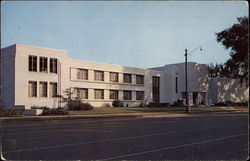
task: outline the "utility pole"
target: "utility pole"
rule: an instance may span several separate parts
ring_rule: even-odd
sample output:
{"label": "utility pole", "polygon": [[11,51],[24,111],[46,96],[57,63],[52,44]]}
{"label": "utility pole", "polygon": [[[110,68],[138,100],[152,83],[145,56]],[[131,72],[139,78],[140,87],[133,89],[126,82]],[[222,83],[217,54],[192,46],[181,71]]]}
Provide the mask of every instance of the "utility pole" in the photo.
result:
{"label": "utility pole", "polygon": [[187,55],[188,53],[186,48],[185,51],[185,55],[184,53],[185,59],[185,92],[186,106],[186,113],[190,112],[188,110],[189,103],[188,96],[188,87],[187,72]]}

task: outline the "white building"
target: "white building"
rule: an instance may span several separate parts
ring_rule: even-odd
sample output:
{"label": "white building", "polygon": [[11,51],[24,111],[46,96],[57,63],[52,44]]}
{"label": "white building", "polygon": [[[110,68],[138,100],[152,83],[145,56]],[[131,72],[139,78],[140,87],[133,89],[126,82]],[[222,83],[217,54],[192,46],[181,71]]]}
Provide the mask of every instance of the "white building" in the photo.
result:
{"label": "white building", "polygon": [[[144,69],[108,64],[77,60],[69,58],[66,51],[16,44],[5,48],[1,49],[1,95],[3,106],[9,108],[23,108],[28,109],[32,106],[39,106],[58,107],[58,100],[57,95],[64,95],[64,90],[69,89],[85,102],[88,102],[94,106],[100,107],[111,106],[114,99],[119,99],[123,101],[126,106],[138,106],[142,101],[147,102],[156,102],[173,104],[177,100],[183,100],[184,84],[184,63],[174,64],[148,69]],[[211,84],[207,72],[207,68],[205,64],[199,64],[192,62],[188,62],[188,83],[189,101],[191,105],[214,103],[220,101],[218,93],[213,91],[214,81]],[[239,102],[244,101],[248,101],[248,89],[242,89],[237,95],[245,95],[236,100]]]}

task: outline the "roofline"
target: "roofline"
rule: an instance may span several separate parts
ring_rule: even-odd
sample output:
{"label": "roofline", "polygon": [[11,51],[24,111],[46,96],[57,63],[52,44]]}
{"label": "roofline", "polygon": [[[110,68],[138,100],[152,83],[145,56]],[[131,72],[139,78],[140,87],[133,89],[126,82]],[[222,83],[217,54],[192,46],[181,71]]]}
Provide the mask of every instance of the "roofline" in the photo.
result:
{"label": "roofline", "polygon": [[20,44],[14,44],[3,48],[1,48],[1,50],[4,49],[9,48],[15,46],[22,46],[31,48],[35,48],[38,49],[36,48],[41,49],[50,50],[63,52],[67,53],[67,51],[66,50],[62,50],[50,48],[48,48],[37,46],[28,45]]}

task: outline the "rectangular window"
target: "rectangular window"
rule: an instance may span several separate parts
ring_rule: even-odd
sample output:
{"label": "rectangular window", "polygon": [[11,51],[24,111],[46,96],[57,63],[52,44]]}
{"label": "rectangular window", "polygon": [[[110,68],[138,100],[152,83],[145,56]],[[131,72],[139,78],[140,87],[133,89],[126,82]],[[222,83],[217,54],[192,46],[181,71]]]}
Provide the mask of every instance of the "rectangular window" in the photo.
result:
{"label": "rectangular window", "polygon": [[40,63],[39,61],[40,66],[39,64],[40,70],[40,72],[46,72],[47,73],[48,60],[47,62],[48,59],[45,57],[40,57]]}
{"label": "rectangular window", "polygon": [[96,99],[104,99],[104,90],[102,89],[96,89],[94,90],[95,98]]}
{"label": "rectangular window", "polygon": [[94,71],[94,80],[100,81],[104,81],[104,72],[102,71]]}
{"label": "rectangular window", "polygon": [[32,71],[37,72],[37,56],[29,56],[29,71]]}
{"label": "rectangular window", "polygon": [[110,90],[110,99],[118,99],[118,90]]}
{"label": "rectangular window", "polygon": [[119,74],[114,72],[110,72],[110,82],[118,82],[119,80]]}
{"label": "rectangular window", "polygon": [[39,96],[42,97],[47,97],[47,82],[40,82],[39,85]]}
{"label": "rectangular window", "polygon": [[37,97],[37,82],[35,81],[29,81],[28,88],[28,96],[31,97]]}
{"label": "rectangular window", "polygon": [[144,91],[136,91],[136,100],[144,100]]}
{"label": "rectangular window", "polygon": [[142,75],[136,75],[136,84],[144,84],[144,76]]}
{"label": "rectangular window", "polygon": [[51,98],[56,97],[57,97],[57,83],[51,82],[50,85],[50,96]]}
{"label": "rectangular window", "polygon": [[153,79],[152,82],[153,80],[152,87],[153,101],[154,102],[160,102],[160,77],[154,76],[151,78]]}
{"label": "rectangular window", "polygon": [[126,100],[132,100],[132,91],[123,91],[123,99]]}
{"label": "rectangular window", "polygon": [[80,99],[88,99],[88,89],[84,88],[77,88],[77,97]]}
{"label": "rectangular window", "polygon": [[57,73],[57,59],[55,58],[50,58],[50,73]]}
{"label": "rectangular window", "polygon": [[178,77],[176,77],[175,82],[175,90],[177,94],[178,92]]}
{"label": "rectangular window", "polygon": [[88,80],[88,70],[86,69],[77,69],[77,79],[86,80]]}
{"label": "rectangular window", "polygon": [[123,77],[124,75],[123,80],[123,82],[126,83],[132,83],[132,75],[130,74],[124,74]]}

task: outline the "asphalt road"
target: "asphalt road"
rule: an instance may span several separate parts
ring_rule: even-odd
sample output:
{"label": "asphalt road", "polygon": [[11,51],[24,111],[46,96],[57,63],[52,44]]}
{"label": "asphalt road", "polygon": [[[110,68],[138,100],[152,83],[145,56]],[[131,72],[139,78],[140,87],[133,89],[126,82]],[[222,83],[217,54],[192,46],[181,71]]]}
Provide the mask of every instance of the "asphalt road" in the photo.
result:
{"label": "asphalt road", "polygon": [[226,160],[224,159],[245,160],[248,158],[248,115],[244,114],[225,114],[223,115],[199,116],[168,118],[108,118],[67,120],[11,122],[4,122],[2,125],[2,145],[3,157],[9,160],[98,160],[191,160]]}

